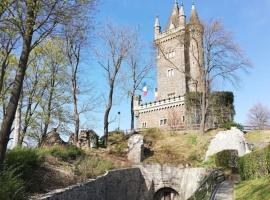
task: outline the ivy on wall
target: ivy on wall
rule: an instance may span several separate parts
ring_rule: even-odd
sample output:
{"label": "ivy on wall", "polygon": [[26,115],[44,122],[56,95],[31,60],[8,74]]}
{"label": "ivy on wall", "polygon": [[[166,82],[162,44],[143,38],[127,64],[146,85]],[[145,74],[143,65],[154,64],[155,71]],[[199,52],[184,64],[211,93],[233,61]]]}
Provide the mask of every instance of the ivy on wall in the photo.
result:
{"label": "ivy on wall", "polygon": [[[208,99],[207,119],[207,126],[212,128],[213,127],[220,127],[224,125],[225,123],[232,122],[235,114],[234,105],[234,96],[232,92],[228,92],[224,91],[226,92],[212,92],[207,99]],[[201,111],[201,104],[202,94],[199,92],[190,92],[186,94],[185,98],[186,112],[187,120],[187,124],[198,124],[200,123]]]}

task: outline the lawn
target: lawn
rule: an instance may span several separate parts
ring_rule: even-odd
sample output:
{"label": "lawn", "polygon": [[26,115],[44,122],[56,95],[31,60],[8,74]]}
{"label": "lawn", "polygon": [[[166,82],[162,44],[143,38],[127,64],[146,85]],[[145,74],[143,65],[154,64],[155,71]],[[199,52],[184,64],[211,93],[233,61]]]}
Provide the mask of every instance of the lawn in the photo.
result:
{"label": "lawn", "polygon": [[237,184],[235,189],[236,200],[270,200],[270,177],[266,177],[264,178],[256,179],[252,180],[244,181]]}

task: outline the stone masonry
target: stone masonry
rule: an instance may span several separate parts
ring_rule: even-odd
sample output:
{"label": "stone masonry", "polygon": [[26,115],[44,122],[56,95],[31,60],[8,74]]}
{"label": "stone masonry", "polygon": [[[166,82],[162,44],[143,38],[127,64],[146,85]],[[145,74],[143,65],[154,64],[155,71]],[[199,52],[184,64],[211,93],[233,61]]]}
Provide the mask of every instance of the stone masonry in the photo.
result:
{"label": "stone masonry", "polygon": [[175,2],[172,12],[167,25],[163,31],[161,29],[160,23],[158,18],[156,18],[154,30],[155,34],[154,42],[156,46],[157,80],[157,96],[155,101],[143,105],[139,96],[135,98],[134,108],[136,120],[136,128],[171,128],[173,120],[173,126],[183,128],[185,125],[185,114],[186,110],[184,102],[184,96],[186,92],[195,91],[201,92],[201,88],[198,84],[200,75],[200,67],[203,63],[203,26],[200,21],[194,4],[192,8],[189,22],[187,23],[183,5],[179,6],[177,2]]}
{"label": "stone masonry", "polygon": [[177,194],[177,198],[174,200],[185,200],[192,196],[192,195],[198,188],[203,178],[209,173],[206,169],[200,168],[184,168],[181,166],[175,166],[154,164],[156,165],[138,165],[133,168],[109,171],[103,176],[101,176],[94,180],[90,180],[85,183],[79,184],[63,189],[53,191],[40,197],[33,197],[30,199],[49,200],[122,200],[152,200],[156,195],[164,190],[167,192],[169,189]]}

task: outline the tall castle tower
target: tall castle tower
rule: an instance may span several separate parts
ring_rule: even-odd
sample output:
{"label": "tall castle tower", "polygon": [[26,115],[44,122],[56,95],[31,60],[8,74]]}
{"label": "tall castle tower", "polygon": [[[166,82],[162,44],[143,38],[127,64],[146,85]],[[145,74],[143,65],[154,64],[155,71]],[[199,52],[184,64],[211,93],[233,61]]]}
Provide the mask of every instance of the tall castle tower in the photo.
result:
{"label": "tall castle tower", "polygon": [[189,23],[186,23],[186,17],[183,4],[179,7],[178,3],[175,1],[171,15],[169,18],[167,25],[163,32],[162,31],[158,17],[156,17],[155,24],[155,39],[154,41],[157,48],[157,77],[158,99],[165,99],[177,96],[182,96],[189,91],[200,91],[201,86],[198,84],[203,63],[203,27],[200,21],[194,3],[192,7]]}
{"label": "tall castle tower", "polygon": [[140,98],[135,98],[134,105],[134,112],[136,118],[137,128],[151,128],[158,127],[162,128],[179,129],[185,128],[186,124],[189,120],[185,103],[185,94],[190,91],[201,91],[201,88],[199,79],[202,72],[204,56],[203,51],[203,27],[200,21],[194,3],[192,7],[189,21],[186,20],[186,17],[183,4],[179,6],[177,2],[175,1],[173,8],[166,27],[162,30],[158,16],[155,20],[154,31],[154,42],[156,46],[157,56],[156,54],[157,72],[157,81],[158,97],[155,101],[141,104]]}

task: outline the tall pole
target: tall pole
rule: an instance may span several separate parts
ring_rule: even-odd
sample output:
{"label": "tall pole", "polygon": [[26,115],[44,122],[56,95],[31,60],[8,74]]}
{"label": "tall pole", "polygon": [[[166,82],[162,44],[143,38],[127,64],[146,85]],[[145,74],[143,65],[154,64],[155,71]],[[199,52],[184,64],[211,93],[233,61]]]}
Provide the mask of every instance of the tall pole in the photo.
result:
{"label": "tall pole", "polygon": [[120,129],[120,114],[121,114],[119,110],[118,115],[118,132]]}

